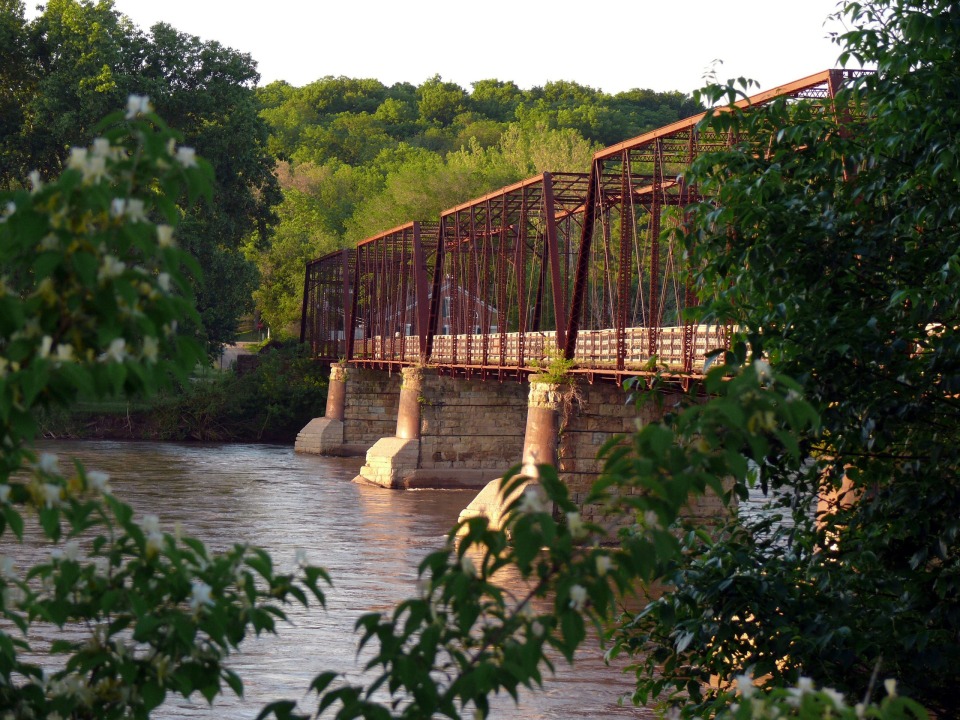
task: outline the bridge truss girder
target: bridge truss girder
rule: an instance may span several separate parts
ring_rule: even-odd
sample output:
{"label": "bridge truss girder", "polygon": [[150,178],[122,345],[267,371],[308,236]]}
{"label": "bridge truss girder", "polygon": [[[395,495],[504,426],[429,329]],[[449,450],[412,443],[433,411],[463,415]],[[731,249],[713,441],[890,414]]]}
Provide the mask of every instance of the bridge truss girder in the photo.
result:
{"label": "bridge truss girder", "polygon": [[[702,153],[728,147],[736,138],[700,129],[703,113],[596,152],[589,174],[543,173],[442,212],[438,222],[412,222],[361,242],[357,248],[328,255],[307,265],[301,337],[318,357],[380,367],[427,362],[451,373],[516,378],[541,370],[551,357],[562,356],[576,362],[575,371],[614,379],[661,370],[687,379],[701,374],[704,353],[726,343],[724,329],[692,325],[685,312],[697,303],[682,250],[683,209],[701,197],[685,180],[691,163]],[[855,71],[826,71],[741,101],[738,106],[759,105],[778,98],[811,98],[828,102]],[[339,291],[341,302],[339,314],[332,308],[332,299]]]}

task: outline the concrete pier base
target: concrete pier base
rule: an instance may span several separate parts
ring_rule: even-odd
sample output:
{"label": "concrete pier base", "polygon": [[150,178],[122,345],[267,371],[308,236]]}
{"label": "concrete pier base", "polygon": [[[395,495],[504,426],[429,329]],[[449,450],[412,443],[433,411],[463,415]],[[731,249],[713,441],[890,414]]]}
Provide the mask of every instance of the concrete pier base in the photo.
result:
{"label": "concrete pier base", "polygon": [[326,408],[323,417],[314,419],[298,433],[295,445],[295,451],[315,454],[348,455],[353,454],[352,449],[344,447],[344,428],[346,385],[346,368],[338,364],[332,364],[330,370]]}
{"label": "concrete pier base", "polygon": [[410,439],[391,437],[378,440],[366,453],[366,461],[355,480],[394,489],[404,487],[404,478],[416,471],[419,457],[419,439]]}
{"label": "concrete pier base", "polygon": [[421,422],[420,401],[424,371],[418,367],[407,367],[402,370],[402,379],[398,409],[396,432],[394,437],[381,438],[366,452],[366,462],[356,480],[394,489],[405,487],[404,478],[415,472],[420,465],[420,436]]}
{"label": "concrete pier base", "polygon": [[471,503],[460,513],[459,520],[464,521],[472,517],[486,516],[492,528],[502,527],[506,509],[514,499],[530,485],[535,484],[538,474],[537,465],[544,464],[557,466],[560,423],[560,410],[564,401],[564,392],[571,391],[568,386],[531,379],[522,457],[521,473],[529,479],[508,496],[503,496],[500,491],[501,477],[489,482]]}

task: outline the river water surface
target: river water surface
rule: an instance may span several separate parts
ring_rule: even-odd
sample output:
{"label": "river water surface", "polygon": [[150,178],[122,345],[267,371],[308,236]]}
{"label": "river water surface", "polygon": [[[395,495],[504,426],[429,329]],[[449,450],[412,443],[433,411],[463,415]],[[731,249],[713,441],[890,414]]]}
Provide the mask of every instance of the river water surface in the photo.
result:
{"label": "river water surface", "polygon": [[[181,522],[185,533],[201,538],[214,550],[222,550],[241,540],[267,548],[279,570],[292,569],[298,549],[306,552],[309,562],[324,566],[332,575],[333,587],[327,589],[327,608],[290,608],[291,625],[280,625],[280,634],[246,641],[230,663],[245,681],[245,697],[240,700],[228,692],[210,707],[199,695],[189,700],[171,696],[155,716],[159,718],[254,718],[264,703],[279,699],[298,699],[304,711],[316,708],[312,698],[305,698],[305,690],[315,675],[324,670],[348,671],[359,678],[354,622],[364,611],[390,611],[397,602],[415,593],[416,567],[425,554],[441,546],[460,510],[472,499],[473,491],[432,490],[394,491],[353,483],[361,461],[296,454],[290,447],[263,445],[209,445],[46,441],[40,449],[58,454],[64,466],[68,458],[79,458],[90,468],[109,472],[114,493],[142,513],[158,514],[163,530],[172,531],[175,522]],[[508,697],[498,699],[492,717],[499,719],[652,718],[653,712],[617,702],[631,687],[629,677],[605,665],[596,641],[586,645],[572,668],[558,658],[555,676],[546,676],[543,690],[522,693],[519,707]]]}

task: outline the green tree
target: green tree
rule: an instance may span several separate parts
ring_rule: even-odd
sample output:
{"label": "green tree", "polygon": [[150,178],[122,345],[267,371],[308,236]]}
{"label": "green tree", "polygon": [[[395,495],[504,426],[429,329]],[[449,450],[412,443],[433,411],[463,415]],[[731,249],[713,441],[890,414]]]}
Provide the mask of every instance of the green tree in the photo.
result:
{"label": "green tree", "polygon": [[[18,129],[3,141],[18,148],[6,161],[19,170],[38,169],[44,178],[58,173],[65,164],[70,147],[87,141],[96,122],[111,108],[122,107],[130,93],[147,94],[189,146],[196,148],[214,164],[217,179],[212,201],[190,210],[190,219],[184,223],[181,242],[199,260],[203,275],[195,280],[204,336],[214,345],[232,339],[238,316],[248,310],[257,275],[239,251],[241,243],[253,230],[264,234],[273,218],[269,207],[280,199],[272,172],[274,161],[266,152],[267,126],[259,117],[253,89],[259,75],[250,56],[179,32],[162,23],[146,34],[136,27],[107,0],[52,0],[26,29],[26,51],[22,40],[13,41],[10,58],[31,70],[2,97],[22,109],[3,119],[20,123]],[[16,30],[23,7],[15,2],[3,20],[15,40],[23,35]]]}
{"label": "green tree", "polygon": [[30,35],[25,17],[22,0],[1,0],[0,5],[0,187],[8,187],[26,177],[31,169],[27,160],[29,154],[24,145],[27,124],[26,105],[33,93],[37,77],[37,70],[35,58],[31,51]]}
{"label": "green tree", "polygon": [[275,334],[293,336],[299,333],[305,265],[310,260],[337,249],[343,229],[340,218],[332,217],[336,202],[344,202],[349,196],[351,170],[350,166],[341,166],[342,172],[331,171],[329,166],[300,165],[293,169],[283,162],[278,169],[284,199],[277,208],[278,220],[267,247],[263,249],[256,243],[251,243],[245,248],[249,258],[255,262],[260,274],[260,283],[253,296],[258,310]]}
{"label": "green tree", "polygon": [[501,137],[500,148],[506,162],[517,169],[518,173],[524,177],[547,171],[554,172],[589,172],[593,154],[599,147],[583,138],[577,131],[569,128],[563,129],[549,129],[541,124],[531,129],[518,123],[513,123]]}
{"label": "green tree", "polygon": [[347,239],[356,241],[415,219],[437,218],[443,210],[521,178],[517,170],[507,165],[497,149],[484,149],[474,142],[470,147],[443,157],[424,149],[408,149],[401,155],[402,161],[392,165],[385,177],[382,190],[366,197],[358,204],[352,220],[348,224]]}
{"label": "green tree", "polygon": [[35,83],[28,95],[22,96],[23,120],[18,139],[26,148],[25,162],[46,177],[61,171],[69,148],[90,138],[93,127],[110,109],[121,106],[128,94],[135,89],[129,80],[139,66],[135,30],[128,20],[114,9],[111,1],[94,3],[90,0],[51,0],[29,28],[31,62],[35,67]]}
{"label": "green tree", "polygon": [[485,117],[501,122],[509,122],[515,119],[515,111],[524,98],[524,94],[514,82],[494,79],[486,79],[471,83],[472,91],[469,97],[469,107],[474,111]]}
{"label": "green tree", "polygon": [[[791,683],[802,673],[861,697],[875,674],[898,677],[903,688],[944,718],[958,717],[960,609],[960,419],[956,401],[960,380],[960,162],[960,112],[955,101],[960,86],[960,8],[942,0],[875,0],[848,4],[841,13],[851,28],[840,39],[844,54],[877,68],[837,96],[835,107],[807,101],[716,114],[705,124],[742,140],[728,150],[700,157],[689,178],[712,200],[693,208],[687,246],[706,298],[704,317],[741,328],[761,377],[771,367],[796,377],[822,417],[820,432],[783,433],[772,418],[756,417],[777,436],[755,471],[761,485],[782,499],[774,511],[796,522],[793,527],[765,519],[731,524],[714,544],[692,544],[685,559],[670,568],[667,579],[677,588],[624,624],[622,643],[650,655],[640,662],[639,700],[667,689],[697,701],[684,707],[687,715],[704,713],[699,700],[717,700],[707,681],[750,669],[765,685]],[[736,88],[716,88],[706,96],[711,103],[735,96]],[[798,451],[809,460],[799,466],[792,458]]]}
{"label": "green tree", "polygon": [[268,130],[261,117],[253,88],[259,77],[251,56],[180,32],[165,24],[154,25],[144,51],[144,66],[138,76],[139,86],[149,93],[157,108],[194,148],[210,161],[216,173],[212,202],[193,209],[182,227],[182,244],[197,257],[203,274],[196,293],[204,335],[214,349],[233,338],[239,317],[252,309],[252,294],[257,282],[256,268],[245,259],[241,246],[252,232],[264,238],[275,217],[271,207],[281,199],[273,169],[275,161],[266,149]]}
{"label": "green tree", "polygon": [[457,84],[443,81],[440,75],[436,75],[421,84],[417,89],[419,100],[418,107],[421,118],[428,123],[436,124],[442,127],[451,125],[458,114],[462,112],[465,108],[467,97],[466,91]]}
{"label": "green tree", "polygon": [[395,144],[395,140],[387,134],[384,124],[379,120],[376,114],[345,112],[338,114],[323,125],[316,125],[305,128],[301,136],[300,145],[290,158],[296,163],[308,162],[318,164],[335,161],[351,165],[361,165],[369,162],[378,155],[381,150]]}

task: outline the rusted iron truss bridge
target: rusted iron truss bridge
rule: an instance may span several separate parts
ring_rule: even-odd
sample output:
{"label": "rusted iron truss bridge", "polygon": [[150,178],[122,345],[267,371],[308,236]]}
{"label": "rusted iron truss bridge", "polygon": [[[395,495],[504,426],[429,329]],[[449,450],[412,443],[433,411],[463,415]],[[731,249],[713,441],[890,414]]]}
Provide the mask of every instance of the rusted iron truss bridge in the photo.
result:
{"label": "rusted iron truss bridge", "polygon": [[[520,379],[560,357],[575,361],[572,372],[615,380],[660,371],[684,380],[702,375],[706,353],[727,344],[726,328],[684,322],[684,310],[696,304],[681,246],[666,229],[678,226],[685,206],[700,199],[695,188],[684,182],[685,171],[698,154],[728,147],[732,138],[699,130],[700,114],[596,152],[589,174],[546,172],[444,211],[437,220],[412,222],[364,240],[355,248],[332,253],[307,263],[300,337],[318,359],[386,369],[422,363],[456,375]],[[837,89],[861,71],[827,70],[741,101],[740,107],[765,103],[779,97],[821,99],[827,112]]]}

